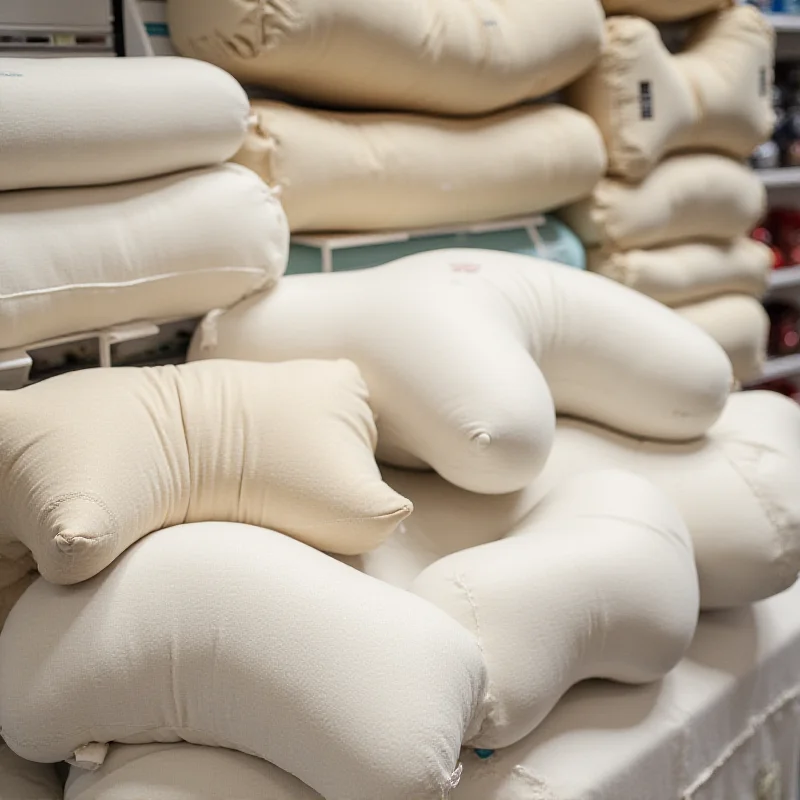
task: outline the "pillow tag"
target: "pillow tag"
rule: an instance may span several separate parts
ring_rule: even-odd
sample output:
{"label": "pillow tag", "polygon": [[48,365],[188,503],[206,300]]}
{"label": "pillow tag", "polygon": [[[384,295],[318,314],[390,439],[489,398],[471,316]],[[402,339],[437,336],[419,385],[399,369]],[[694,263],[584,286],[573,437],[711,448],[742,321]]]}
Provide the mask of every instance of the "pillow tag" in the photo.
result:
{"label": "pillow tag", "polygon": [[652,90],[650,81],[642,81],[640,84],[640,103],[641,119],[653,119],[654,116],[653,109]]}

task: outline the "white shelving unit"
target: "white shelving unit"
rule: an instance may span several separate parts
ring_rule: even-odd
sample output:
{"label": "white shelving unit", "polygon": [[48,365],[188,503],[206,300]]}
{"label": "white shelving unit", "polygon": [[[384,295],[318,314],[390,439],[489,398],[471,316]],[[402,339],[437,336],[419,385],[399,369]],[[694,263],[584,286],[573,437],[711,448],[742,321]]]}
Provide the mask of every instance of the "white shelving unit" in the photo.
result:
{"label": "white shelving unit", "polygon": [[771,294],[783,290],[791,289],[800,287],[800,265],[797,265],[780,269],[774,270],[770,278],[769,285],[769,293]]}
{"label": "white shelving unit", "polygon": [[766,381],[795,377],[800,375],[800,354],[794,354],[788,356],[770,359],[765,365],[761,380]]}
{"label": "white shelving unit", "polygon": [[795,188],[800,187],[800,167],[783,167],[785,168],[762,169],[757,172],[767,189]]}

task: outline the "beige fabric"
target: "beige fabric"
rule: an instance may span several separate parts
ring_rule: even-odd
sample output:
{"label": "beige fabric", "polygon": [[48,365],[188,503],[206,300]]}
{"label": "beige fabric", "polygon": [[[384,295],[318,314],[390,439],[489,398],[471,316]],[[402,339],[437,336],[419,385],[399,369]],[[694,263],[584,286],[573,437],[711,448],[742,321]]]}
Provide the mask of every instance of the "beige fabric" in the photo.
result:
{"label": "beige fabric", "polygon": [[241,358],[256,361],[279,361],[301,357],[352,358],[363,372],[379,422],[379,459],[398,466],[430,466],[454,484],[477,492],[504,493],[525,487],[541,469],[552,446],[555,410],[584,416],[632,433],[679,440],[703,434],[722,410],[732,382],[729,362],[716,344],[662,305],[600,276],[518,254],[466,249],[420,253],[371,270],[285,277],[270,293],[245,301],[224,314],[210,316],[195,335],[188,358]]}
{"label": "beige fabric", "polygon": [[63,800],[63,792],[56,773],[55,767],[51,764],[38,764],[23,760],[15,754],[0,740],[0,800]]}
{"label": "beige fabric", "polygon": [[282,771],[267,761],[228,749],[204,747],[182,743],[142,745],[112,745],[102,766],[96,772],[71,767],[63,800],[143,800],[143,790],[156,800],[322,800],[321,796],[289,774]]}
{"label": "beige fabric", "polygon": [[269,530],[227,523],[199,523],[160,531],[139,541],[105,572],[78,586],[60,587],[39,579],[16,605],[0,638],[0,724],[10,748],[44,762],[64,759],[92,740],[136,744],[185,741],[201,745],[224,746],[264,758],[300,778],[328,800],[441,800],[456,768],[461,744],[485,694],[485,668],[477,642],[459,625],[422,599],[363,575],[308,546]]}
{"label": "beige fabric", "polygon": [[301,109],[273,102],[254,101],[258,123],[235,158],[281,190],[281,198],[292,230],[361,230],[416,227],[469,222],[544,211],[589,195],[606,168],[605,150],[597,128],[587,116],[563,106],[526,107],[481,119],[451,120],[411,115],[340,113]]}
{"label": "beige fabric", "polygon": [[703,330],[719,343],[731,360],[735,377],[742,382],[749,382],[759,379],[767,356],[767,343],[770,325],[768,316],[761,303],[751,296],[730,294],[697,303],[685,305],[676,309],[677,313]]}
{"label": "beige fabric", "polygon": [[237,0],[169,0],[168,9],[172,42],[182,54],[214,62],[245,82],[263,85],[326,104],[379,109],[388,108],[450,114],[481,114],[547,94],[571,82],[589,66],[599,53],[602,37],[602,11],[596,0],[560,0],[556,3],[528,0],[486,4],[464,3],[459,0],[438,0],[434,3],[399,3],[394,0],[287,0],[280,2],[241,3]]}
{"label": "beige fabric", "polygon": [[482,725],[468,743],[483,748],[506,747],[520,740],[537,727],[571,686],[587,678],[606,678],[629,683],[644,683],[660,679],[680,661],[694,636],[698,613],[698,581],[689,534],[677,510],[662,493],[634,474],[611,470],[583,474],[558,486],[503,540],[456,552],[434,563],[416,578],[411,589],[447,612],[475,635],[486,663],[488,676],[487,701]]}
{"label": "beige fabric", "polygon": [[0,117],[0,190],[40,187],[59,187],[114,183],[224,162],[235,152],[243,140],[247,126],[248,102],[246,94],[233,78],[221,70],[193,60],[174,58],[146,58],[114,59],[82,58],[39,59],[1,58]]}
{"label": "beige fabric", "polygon": [[761,13],[751,6],[739,6],[702,20],[694,26],[685,51],[676,56],[670,55],[655,25],[636,17],[609,18],[606,23],[606,43],[600,61],[567,91],[567,101],[593,118],[601,129],[609,157],[609,173],[632,180],[642,179],[666,153],[682,150],[716,151],[742,160],[771,135],[775,122],[772,99],[774,31]]}
{"label": "beige fabric", "polygon": [[522,491],[491,497],[468,493],[430,474],[383,468],[386,481],[414,503],[415,513],[378,549],[348,562],[371,575],[402,588],[409,588],[419,573],[436,560],[457,551],[495,541],[523,522],[544,496],[577,474],[605,469],[624,469],[638,474],[660,489],[675,503],[691,534],[700,580],[702,606],[709,609],[742,606],[783,591],[795,582],[800,566],[800,495],[797,491],[797,476],[800,472],[800,406],[779,394],[761,391],[732,394],[721,417],[705,437],[680,444],[629,437],[589,423],[560,417],[554,444],[543,473]]}
{"label": "beige fabric", "polygon": [[734,293],[761,297],[766,290],[773,263],[773,254],[768,247],[747,237],[742,237],[727,244],[712,242],[695,242],[645,250],[632,250],[625,252],[606,254],[600,249],[588,251],[588,268],[595,271],[671,306],[703,300],[723,294]]}
{"label": "beige fabric", "polygon": [[741,164],[722,156],[710,154],[694,154],[672,157],[659,164],[640,184],[632,184],[613,179],[605,179],[598,184],[592,196],[563,210],[562,216],[587,246],[603,246],[609,250],[623,250],[655,247],[697,238],[730,240],[746,234],[762,217],[766,208],[766,191],[757,173]]}
{"label": "beige fabric", "polygon": [[285,270],[288,254],[288,231],[285,216],[276,198],[256,175],[235,164],[113,186],[0,193],[0,350],[31,344],[42,340],[138,320],[200,316],[211,308],[229,305],[276,280]]}
{"label": "beige fabric", "polygon": [[299,362],[265,365],[221,361],[171,367],[96,369],[70,373],[0,396],[0,528],[13,534],[32,550],[42,576],[56,583],[74,583],[95,575],[146,533],[188,521],[227,520],[273,527],[322,549],[352,554],[376,546],[411,509],[410,504],[382,483],[373,456],[376,434],[364,384],[355,366],[347,362]]}
{"label": "beige fabric", "polygon": [[691,18],[716,10],[727,8],[733,5],[734,0],[601,0],[607,14],[632,14],[659,22],[664,22]]}

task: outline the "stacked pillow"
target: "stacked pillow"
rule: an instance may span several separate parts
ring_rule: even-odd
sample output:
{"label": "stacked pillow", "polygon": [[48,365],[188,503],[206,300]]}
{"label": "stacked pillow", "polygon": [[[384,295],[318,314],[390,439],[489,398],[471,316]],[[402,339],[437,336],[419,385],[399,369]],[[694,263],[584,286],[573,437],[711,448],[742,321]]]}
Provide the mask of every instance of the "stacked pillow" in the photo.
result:
{"label": "stacked pillow", "polygon": [[[589,267],[672,306],[714,336],[731,356],[738,379],[747,381],[759,376],[766,350],[767,318],[757,299],[765,290],[772,257],[767,248],[746,238],[765,211],[765,191],[759,179],[743,163],[755,147],[770,136],[774,121],[771,93],[775,33],[756,8],[719,2],[663,3],[641,2],[607,2],[609,13],[637,13],[643,16],[610,16],[606,22],[606,42],[599,62],[567,90],[568,102],[593,118],[601,129],[608,154],[608,174],[589,197],[562,212],[589,249]],[[719,9],[693,22],[683,50],[675,55],[668,51],[654,22],[680,18]]]}

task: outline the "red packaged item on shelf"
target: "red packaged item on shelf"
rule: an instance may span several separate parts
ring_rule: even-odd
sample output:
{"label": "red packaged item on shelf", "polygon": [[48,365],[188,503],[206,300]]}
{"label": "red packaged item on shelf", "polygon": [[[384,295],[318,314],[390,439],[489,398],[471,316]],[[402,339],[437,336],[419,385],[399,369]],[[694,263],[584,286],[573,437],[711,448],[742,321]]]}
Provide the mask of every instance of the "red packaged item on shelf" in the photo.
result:
{"label": "red packaged item on shelf", "polygon": [[800,311],[794,306],[784,302],[771,302],[764,304],[769,316],[771,324],[768,345],[768,354],[774,357],[790,355],[800,352]]}
{"label": "red packaged item on shelf", "polygon": [[765,245],[770,248],[773,254],[773,269],[778,269],[789,266],[781,250],[775,245],[772,233],[768,228],[763,225],[754,229],[751,233],[751,238]]}
{"label": "red packaged item on shelf", "polygon": [[773,236],[773,243],[783,254],[785,266],[800,264],[800,211],[793,209],[775,209],[770,212],[768,226]]}

